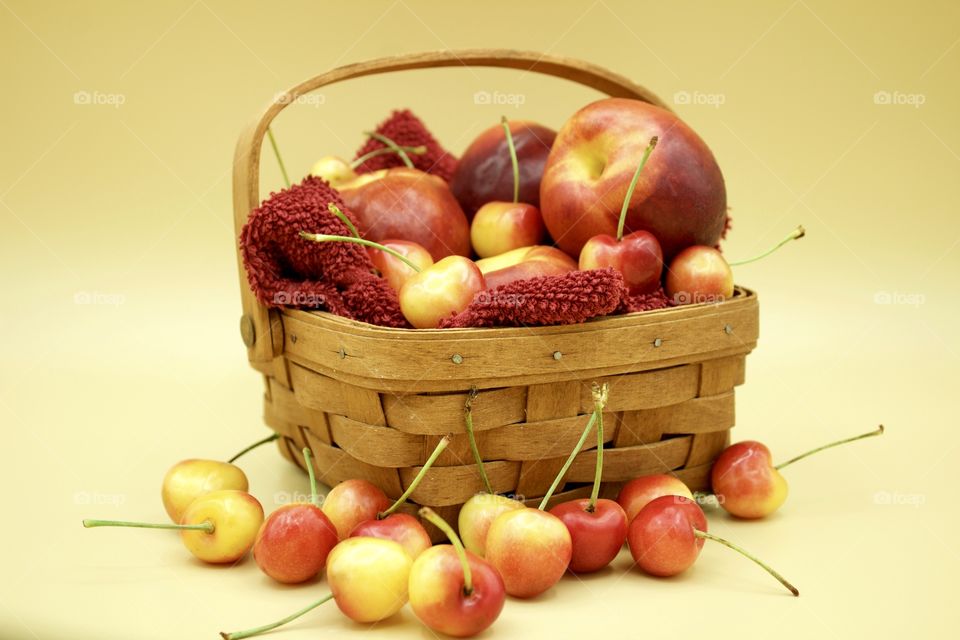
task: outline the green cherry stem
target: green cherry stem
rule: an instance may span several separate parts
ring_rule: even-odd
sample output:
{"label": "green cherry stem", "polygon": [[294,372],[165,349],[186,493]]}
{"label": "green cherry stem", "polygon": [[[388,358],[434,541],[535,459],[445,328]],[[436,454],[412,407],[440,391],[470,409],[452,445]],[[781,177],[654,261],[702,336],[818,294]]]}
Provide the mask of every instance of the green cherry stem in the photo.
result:
{"label": "green cherry stem", "polygon": [[336,204],[332,203],[328,203],[328,210],[346,225],[354,238],[359,238],[361,237],[355,226]]}
{"label": "green cherry stem", "polygon": [[334,235],[309,233],[304,231],[300,231],[299,236],[304,239],[316,242],[350,242],[377,249],[385,252],[399,259],[416,272],[422,271],[417,265],[398,252],[383,245],[362,238]]}
{"label": "green cherry stem", "polygon": [[365,132],[365,135],[378,141],[386,145],[400,157],[406,167],[411,168],[415,168],[410,158],[404,149],[391,139],[377,132]]}
{"label": "green cherry stem", "polygon": [[712,540],[721,544],[739,553],[760,566],[776,579],[795,596],[799,596],[799,590],[788,581],[780,574],[762,561],[742,548],[732,543],[725,539],[710,533],[696,529],[694,529],[694,535],[699,538]]}
{"label": "green cherry stem", "polygon": [[799,455],[775,466],[778,471],[793,463],[827,449],[869,437],[879,436],[883,434],[885,429],[881,423],[878,428],[872,431],[855,436],[839,440],[816,448]]}
{"label": "green cherry stem", "polygon": [[495,493],[486,472],[484,463],[480,454],[475,437],[472,413],[472,404],[478,394],[476,387],[473,387],[468,394],[464,407],[464,415],[465,427],[470,447],[481,478],[487,492],[492,495]]}
{"label": "green cherry stem", "polygon": [[[350,167],[354,169],[358,168],[368,160],[379,156],[398,153],[392,148],[388,147],[373,150],[357,158],[350,163]],[[427,149],[423,144],[419,146],[400,146],[399,148],[408,154],[422,155],[426,153]]]}
{"label": "green cherry stem", "polygon": [[290,181],[277,145],[272,129],[268,127],[267,134],[284,180],[286,187],[290,188]]}
{"label": "green cherry stem", "polygon": [[275,433],[250,445],[239,452],[229,459],[227,463],[233,463],[247,453],[255,449],[264,444],[275,441],[279,438],[279,433]]}
{"label": "green cherry stem", "polygon": [[608,386],[606,382],[597,394],[603,399],[603,403],[596,403],[593,411],[588,421],[580,438],[557,475],[538,507],[541,511],[546,510],[547,504],[575,459],[584,445],[588,436],[594,425],[605,403],[608,392]]}
{"label": "green cherry stem", "polygon": [[211,534],[215,531],[215,526],[212,522],[208,521],[196,524],[159,524],[136,522],[108,520],[89,519],[85,519],[81,522],[85,528],[106,527],[123,527],[157,529],[188,530],[199,530]]}
{"label": "green cherry stem", "polygon": [[805,230],[803,226],[799,225],[785,238],[768,250],[760,254],[749,259],[729,263],[730,267],[743,265],[757,261],[775,252],[790,241],[802,239],[805,235]]}
{"label": "green cherry stem", "polygon": [[622,205],[617,230],[617,239],[619,242],[623,238],[627,213],[630,203],[641,173],[647,161],[658,142],[658,136],[653,136],[650,141],[632,178]]}
{"label": "green cherry stem", "polygon": [[377,514],[377,520],[383,519],[394,513],[399,507],[403,505],[413,492],[414,492],[436,460],[449,444],[450,436],[444,436],[439,442],[433,451],[408,487],[398,499],[386,510]]}
{"label": "green cherry stem", "polygon": [[604,439],[603,424],[603,416],[602,412],[607,400],[608,387],[605,384],[602,388],[594,385],[592,389],[596,417],[597,443],[596,464],[594,484],[586,511],[591,512],[595,511],[602,479]]}
{"label": "green cherry stem", "polygon": [[273,623],[241,631],[227,633],[222,631],[220,634],[224,640],[239,640],[261,634],[286,624],[300,617],[328,601],[335,596],[331,593],[302,609],[284,618]]}
{"label": "green cherry stem", "polygon": [[445,520],[428,507],[424,507],[419,510],[419,515],[442,531],[450,541],[456,552],[462,566],[464,578],[464,595],[470,596],[473,591],[472,574],[464,546],[454,530]]}
{"label": "green cherry stem", "polygon": [[510,129],[509,122],[506,116],[501,116],[501,124],[505,133],[506,140],[510,155],[514,181],[513,200],[514,204],[519,202],[519,182],[520,182],[518,158],[512,133]]}
{"label": "green cherry stem", "polygon": [[317,482],[313,462],[313,458],[312,453],[309,447],[304,447],[302,452],[304,457],[305,463],[308,472],[311,492],[311,505],[320,506],[318,496]]}

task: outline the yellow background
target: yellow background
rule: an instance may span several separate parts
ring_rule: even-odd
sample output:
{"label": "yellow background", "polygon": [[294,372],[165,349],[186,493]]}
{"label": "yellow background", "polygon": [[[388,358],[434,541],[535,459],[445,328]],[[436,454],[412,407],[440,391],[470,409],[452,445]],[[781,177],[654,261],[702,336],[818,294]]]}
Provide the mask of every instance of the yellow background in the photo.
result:
{"label": "yellow background", "polygon": [[[261,378],[248,368],[237,328],[239,309],[228,171],[239,130],[276,92],[333,66],[401,52],[462,47],[513,47],[581,57],[636,79],[666,100],[708,141],[725,173],[735,226],[726,249],[730,257],[753,255],[803,222],[809,236],[763,264],[738,268],[737,280],[760,291],[763,329],[739,395],[735,439],[762,438],[780,460],[820,443],[887,424],[888,434],[790,467],[791,497],[781,512],[763,523],[743,523],[711,512],[711,527],[764,557],[800,587],[803,596],[795,600],[755,567],[709,542],[695,568],[663,582],[629,571],[625,554],[604,576],[568,578],[537,602],[510,602],[489,637],[899,637],[931,637],[956,631],[956,465],[960,436],[957,429],[960,154],[960,6],[946,0],[871,3],[786,0],[766,2],[368,2],[32,2],[0,0],[2,154],[0,158],[0,356],[0,411],[3,430],[0,638],[214,638],[217,631],[268,622],[325,593],[325,584],[286,589],[270,583],[249,560],[233,570],[209,568],[190,558],[172,533],[80,528],[82,516],[164,520],[158,489],[166,467],[185,457],[224,457],[266,433],[260,419]],[[503,112],[556,126],[595,94],[563,82],[515,72],[453,69],[352,82],[284,112],[274,126],[292,174],[302,175],[321,154],[351,155],[362,132],[398,106],[410,106],[456,153]],[[348,623],[329,605],[287,629],[282,637],[432,637],[408,611],[370,631]],[[307,481],[268,447],[243,460],[253,488],[268,510]],[[472,97],[478,89],[524,96],[520,107],[476,106]],[[274,161],[264,154],[264,190],[281,185]]]}

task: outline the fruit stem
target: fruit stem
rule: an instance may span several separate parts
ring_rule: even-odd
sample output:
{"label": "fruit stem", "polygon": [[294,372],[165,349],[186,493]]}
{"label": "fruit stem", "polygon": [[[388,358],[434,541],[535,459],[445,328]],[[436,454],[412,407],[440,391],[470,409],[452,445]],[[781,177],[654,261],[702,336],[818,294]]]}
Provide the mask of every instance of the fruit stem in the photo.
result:
{"label": "fruit stem", "polygon": [[485,467],[476,442],[472,414],[472,404],[478,393],[477,387],[472,387],[465,402],[464,409],[464,414],[465,426],[471,450],[482,480],[488,494],[495,494],[486,472]]}
{"label": "fruit stem", "polygon": [[602,410],[607,400],[608,387],[605,385],[601,388],[595,382],[592,387],[592,394],[594,401],[596,415],[597,445],[595,477],[593,486],[589,502],[586,511],[591,513],[595,510],[602,478],[604,439]]}
{"label": "fruit stem", "polygon": [[795,587],[780,574],[769,566],[742,548],[730,542],[725,539],[710,533],[696,529],[693,530],[696,537],[715,541],[737,552],[751,560],[760,566],[775,578],[795,596],[799,596],[799,590]]}
{"label": "fruit stem", "polygon": [[622,240],[624,234],[625,224],[628,209],[640,175],[648,159],[658,142],[658,136],[653,136],[650,141],[632,178],[630,183],[621,209],[616,236],[618,241]]}
{"label": "fruit stem", "polygon": [[511,159],[514,182],[513,197],[513,203],[519,203],[519,184],[520,180],[519,171],[519,164],[514,141],[508,120],[505,116],[501,116],[501,124],[504,130],[507,143]]}
{"label": "fruit stem", "polygon": [[[359,157],[350,163],[351,169],[356,169],[368,160],[378,156],[396,153],[394,149],[388,147],[373,150]],[[419,146],[399,146],[402,150],[409,154],[421,155],[427,152],[426,146],[421,145]]]}
{"label": "fruit stem", "polygon": [[312,453],[309,447],[304,447],[303,454],[307,468],[309,478],[311,494],[311,504],[320,507],[318,497],[317,482],[314,469]]}
{"label": "fruit stem", "polygon": [[355,226],[337,205],[332,202],[328,204],[328,210],[346,225],[354,238],[359,238],[361,237]]}
{"label": "fruit stem", "polygon": [[303,231],[299,231],[299,237],[316,242],[350,242],[377,249],[385,252],[397,258],[416,272],[418,273],[422,270],[415,264],[403,255],[396,251],[378,243],[361,238],[336,235],[320,234],[314,234]]}
{"label": "fruit stem", "polygon": [[436,460],[449,444],[450,436],[448,435],[442,438],[403,494],[386,510],[377,514],[377,520],[386,518],[395,512],[399,507],[403,505],[413,492],[414,492]]}
{"label": "fruit stem", "polygon": [[778,471],[795,462],[824,450],[869,437],[878,436],[883,434],[885,430],[884,425],[879,425],[879,427],[875,430],[852,437],[836,441],[813,449],[795,457],[785,462],[775,466]]}
{"label": "fruit stem", "polygon": [[550,499],[557,488],[583,446],[600,413],[606,401],[609,387],[605,382],[599,393],[603,403],[595,403],[595,408],[588,421],[580,438],[557,475],[538,507],[541,511],[545,510]]}
{"label": "fruit stem", "polygon": [[406,167],[410,168],[414,168],[414,165],[404,149],[391,139],[377,132],[365,132],[365,135],[378,141],[386,145],[400,157]]}
{"label": "fruit stem", "polygon": [[215,525],[209,521],[197,524],[171,524],[167,523],[161,524],[108,520],[85,519],[81,522],[85,528],[106,527],[124,527],[158,529],[189,530],[201,530],[211,535],[215,530]]}
{"label": "fruit stem", "polygon": [[445,520],[428,507],[422,507],[419,511],[420,516],[428,521],[442,531],[450,541],[456,552],[460,561],[463,570],[464,580],[464,585],[463,592],[467,597],[473,593],[472,574],[464,546],[454,530]]}
{"label": "fruit stem", "polygon": [[273,623],[241,631],[227,633],[222,631],[220,634],[224,640],[239,640],[258,635],[271,630],[288,623],[298,618],[323,604],[334,597],[331,592],[319,600],[296,612],[284,618]]}
{"label": "fruit stem", "polygon": [[768,250],[752,258],[735,262],[730,262],[728,266],[738,266],[747,264],[761,259],[775,252],[781,247],[791,241],[805,237],[805,231],[804,226],[800,225],[795,229],[785,238]]}
{"label": "fruit stem", "polygon": [[247,453],[257,448],[262,445],[276,440],[280,437],[278,432],[273,434],[254,443],[243,449],[228,460],[228,463],[233,463],[238,459]]}
{"label": "fruit stem", "polygon": [[277,145],[272,129],[268,127],[267,134],[277,161],[286,186],[288,189],[290,186],[290,181]]}

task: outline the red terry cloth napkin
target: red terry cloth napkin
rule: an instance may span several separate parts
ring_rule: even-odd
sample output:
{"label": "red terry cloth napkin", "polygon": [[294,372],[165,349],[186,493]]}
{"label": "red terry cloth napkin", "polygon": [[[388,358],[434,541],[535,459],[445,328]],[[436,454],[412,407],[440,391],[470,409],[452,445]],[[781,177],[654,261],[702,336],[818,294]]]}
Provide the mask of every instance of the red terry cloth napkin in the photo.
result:
{"label": "red terry cloth napkin", "polygon": [[591,318],[607,315],[618,309],[626,292],[622,276],[613,268],[585,271],[575,271],[553,276],[543,276],[512,282],[477,294],[465,310],[442,321],[440,328],[492,327],[497,326],[531,326],[581,323]]}
{"label": "red terry cloth napkin", "polygon": [[[392,140],[399,146],[426,146],[426,154],[408,154],[414,167],[422,171],[436,175],[450,182],[458,160],[441,146],[419,118],[409,110],[396,110],[376,128],[376,132]],[[395,152],[370,158],[355,169],[357,173],[365,173],[394,167],[405,166],[402,160]],[[369,138],[356,154],[355,159],[375,150],[384,149],[387,145],[373,138]]]}
{"label": "red terry cloth napkin", "polygon": [[626,295],[621,301],[621,303],[617,310],[618,313],[629,313],[649,311],[671,307],[676,305],[667,297],[662,287],[651,293],[632,296]]}
{"label": "red terry cloth napkin", "polygon": [[673,306],[661,288],[650,294],[630,296],[620,273],[611,268],[583,271],[575,271],[553,276],[544,276],[518,281],[478,293],[466,310],[441,321],[441,328],[560,325],[581,323],[592,318],[615,314],[648,311]]}
{"label": "red terry cloth napkin", "polygon": [[373,273],[373,267],[365,248],[357,244],[341,242],[318,243],[299,237],[300,231],[338,235],[352,235],[346,225],[328,210],[329,203],[335,203],[356,226],[356,219],[344,205],[338,192],[320,178],[309,177],[283,191],[274,193],[250,214],[240,236],[241,253],[250,287],[260,302],[271,307],[321,308],[341,316],[377,325],[392,327],[409,327],[401,312],[396,293],[385,280]]}

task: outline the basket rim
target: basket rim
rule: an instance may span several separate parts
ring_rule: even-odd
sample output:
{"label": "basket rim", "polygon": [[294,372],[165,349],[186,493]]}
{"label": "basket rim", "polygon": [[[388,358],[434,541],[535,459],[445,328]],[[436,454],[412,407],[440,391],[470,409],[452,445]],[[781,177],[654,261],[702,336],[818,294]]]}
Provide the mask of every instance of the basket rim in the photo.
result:
{"label": "basket rim", "polygon": [[322,310],[308,310],[289,308],[278,308],[281,314],[315,325],[359,336],[398,340],[441,339],[445,337],[457,340],[482,337],[491,339],[518,336],[541,336],[571,333],[586,333],[625,326],[634,326],[679,320],[702,315],[705,311],[713,310],[718,313],[732,310],[744,305],[758,303],[758,294],[754,290],[736,285],[733,297],[720,303],[699,303],[661,309],[594,318],[581,323],[557,325],[506,327],[440,328],[426,329],[384,327],[344,317]]}

